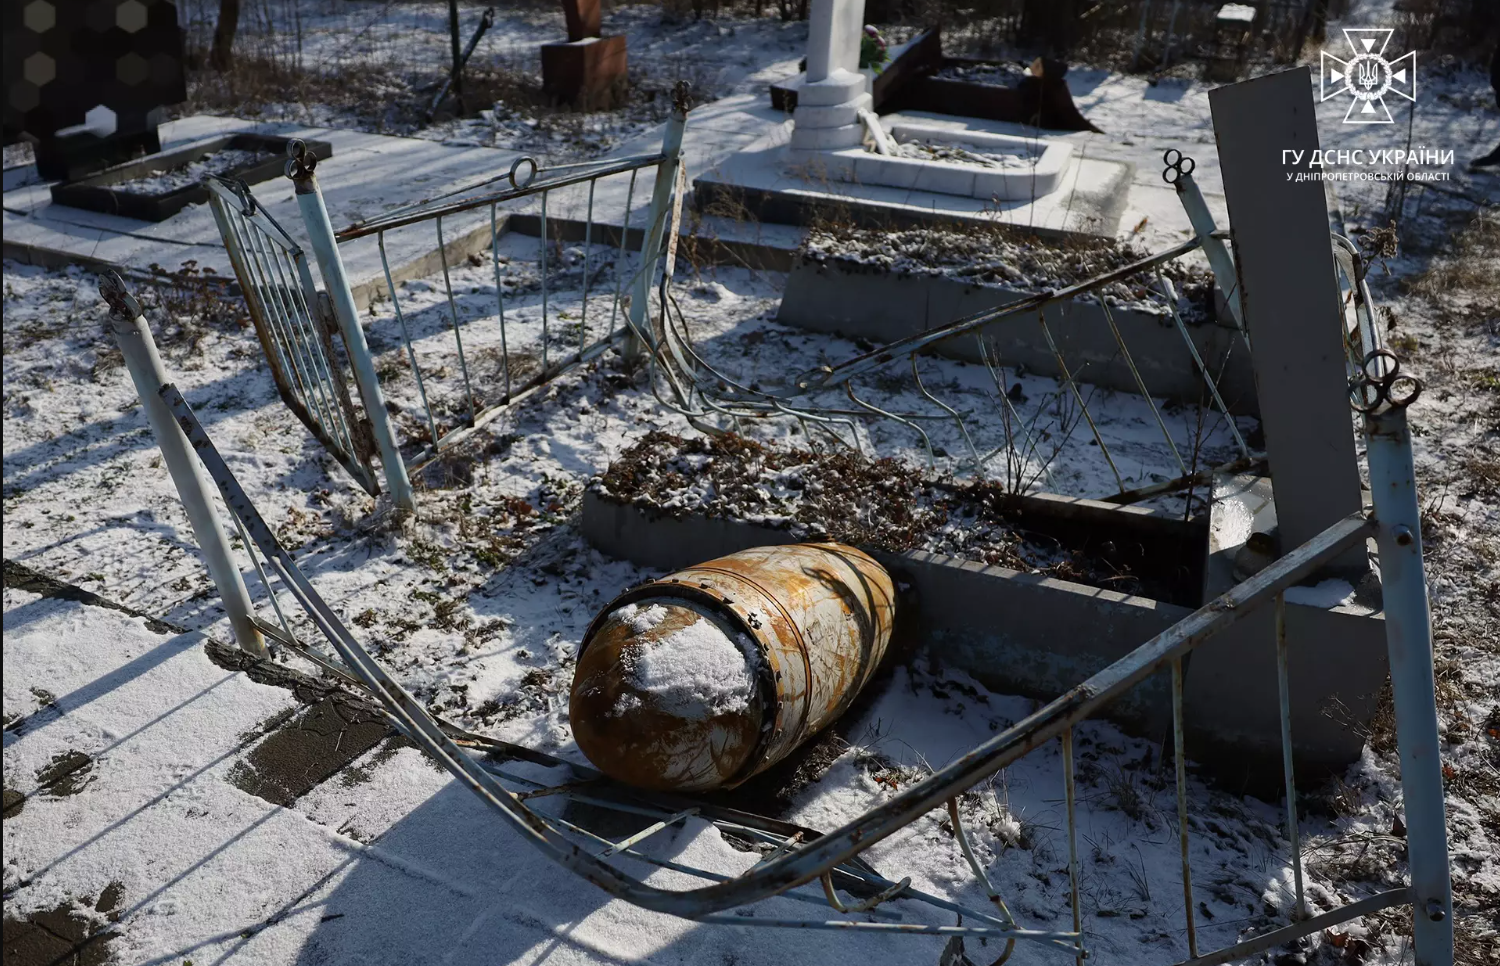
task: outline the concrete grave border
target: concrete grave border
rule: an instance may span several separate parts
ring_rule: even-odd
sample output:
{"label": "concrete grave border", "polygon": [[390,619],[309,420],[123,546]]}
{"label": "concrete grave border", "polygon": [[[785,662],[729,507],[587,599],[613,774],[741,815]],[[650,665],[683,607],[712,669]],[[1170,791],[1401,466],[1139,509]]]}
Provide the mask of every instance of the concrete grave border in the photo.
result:
{"label": "concrete grave border", "polygon": [[[1050,700],[1191,614],[1193,608],[924,551],[870,553],[893,573],[915,607],[896,626],[921,628],[921,650],[940,664],[962,670],[994,691]],[[1317,782],[1358,759],[1385,675],[1385,662],[1371,659],[1383,640],[1383,615],[1354,607],[1321,607],[1288,601],[1285,606],[1288,637],[1295,644],[1289,666],[1294,746],[1300,781]],[[1270,607],[1200,647],[1185,661],[1184,718],[1189,753],[1203,768],[1239,790],[1276,789],[1282,775],[1280,733],[1274,694],[1264,694],[1267,667],[1275,664]],[[615,500],[590,489],[583,495],[580,530],[590,545],[604,554],[668,572],[752,547],[801,542],[783,528],[690,513],[679,515]],[[1094,533],[1127,535],[1151,529],[1202,540],[1202,554],[1208,550],[1207,524],[1186,522],[1164,512],[1044,494],[1015,497],[1025,512],[1089,528]],[[1170,745],[1172,728],[1170,676],[1165,669],[1135,687],[1110,707],[1107,718],[1131,733]],[[1243,694],[1234,689],[1236,679],[1247,683]]]}
{"label": "concrete grave border", "polygon": [[1035,157],[1035,164],[1024,169],[986,168],[976,163],[890,156],[857,148],[830,152],[822,159],[830,175],[843,181],[999,201],[1018,201],[1038,198],[1060,189],[1075,150],[1068,142],[979,132],[956,132],[950,128],[904,120],[891,125],[890,136],[898,143],[922,140]]}
{"label": "concrete grave border", "polygon": [[[817,260],[799,254],[794,260],[776,321],[809,330],[886,344],[939,325],[1029,297],[1032,293],[945,276],[890,271],[882,267],[835,259]],[[1149,388],[1158,395],[1189,405],[1208,399],[1204,382],[1170,315],[1112,307],[1112,315]],[[1075,380],[1135,394],[1139,390],[1097,301],[1076,299],[1046,306],[1046,319]],[[1233,414],[1259,416],[1252,360],[1230,324],[1215,322],[1187,327],[1206,365],[1225,367],[1218,386]],[[1023,366],[1029,372],[1061,378],[1061,371],[1032,313],[1001,320],[981,330],[1003,366]],[[937,342],[933,349],[940,355],[975,363],[982,362],[975,338],[967,335]]]}

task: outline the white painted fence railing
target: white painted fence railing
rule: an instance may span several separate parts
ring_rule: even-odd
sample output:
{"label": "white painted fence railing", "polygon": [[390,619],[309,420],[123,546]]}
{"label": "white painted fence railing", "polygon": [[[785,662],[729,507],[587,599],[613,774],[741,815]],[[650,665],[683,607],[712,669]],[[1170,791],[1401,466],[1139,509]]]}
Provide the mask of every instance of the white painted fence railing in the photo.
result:
{"label": "white painted fence railing", "polygon": [[99,276],[99,289],[110,308],[108,325],[118,344],[169,475],[180,496],[209,573],[225,609],[238,645],[250,654],[266,655],[266,645],[253,617],[254,612],[243,578],[233,559],[230,542],[214,503],[212,490],[183,432],[156,391],[169,380],[140,304],[127,290],[118,273]]}
{"label": "white painted fence railing", "polygon": [[380,492],[372,461],[371,424],[353,409],[341,360],[333,347],[331,322],[316,288],[303,250],[255,199],[243,183],[209,179],[210,206],[223,239],[274,382],[284,403],[369,494]]}
{"label": "white painted fence railing", "polygon": [[[246,186],[232,182],[212,182],[214,212],[283,400],[369,493],[379,492],[371,457],[378,450],[386,489],[400,508],[416,505],[410,477],[561,375],[619,345],[627,355],[641,351],[633,333],[646,331],[653,283],[667,239],[674,237],[680,212],[679,167],[687,104],[685,90],[676,95],[659,154],[547,167],[530,158],[517,159],[508,172],[425,203],[395,211],[335,232],[315,175],[316,161],[296,139],[289,146],[288,172],[326,291],[326,304],[318,297],[302,250],[258,204]],[[374,236],[384,279],[419,400],[419,430],[403,438],[387,407],[377,367],[362,329],[340,245]],[[441,266],[447,315],[459,380],[456,407],[439,398],[442,367],[424,366],[386,245],[387,233],[430,225]],[[498,385],[482,384],[476,376],[472,322],[462,318],[455,295],[449,245],[454,218],[489,212],[488,256],[494,275],[494,317],[498,331]],[[518,345],[516,320],[507,318],[507,298],[502,279],[501,241],[515,223],[536,223],[541,291],[540,332],[529,347]],[[582,296],[564,310],[549,288],[549,248],[566,236],[582,242]],[[640,173],[656,169],[645,225],[632,229],[632,209]],[[337,328],[364,412],[356,417],[329,333]],[[625,187],[620,228],[599,222],[596,203],[616,188]],[[549,203],[560,195],[575,200],[586,191],[583,220],[549,218]],[[614,284],[599,291],[593,282],[612,261]],[[577,326],[577,340],[562,346],[561,319]],[[472,193],[496,181],[505,182],[498,190]]]}

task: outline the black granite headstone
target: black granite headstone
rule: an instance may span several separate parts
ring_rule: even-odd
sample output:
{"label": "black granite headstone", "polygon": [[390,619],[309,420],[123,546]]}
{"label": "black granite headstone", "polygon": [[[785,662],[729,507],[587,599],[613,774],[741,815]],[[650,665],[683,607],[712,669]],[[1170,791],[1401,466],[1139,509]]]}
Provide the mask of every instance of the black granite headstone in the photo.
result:
{"label": "black granite headstone", "polygon": [[3,4],[5,101],[4,138],[7,145],[23,138],[33,142],[40,175],[47,179],[70,181],[107,166],[161,150],[156,128],[166,117],[165,107],[186,100],[183,33],[178,24],[176,5],[168,0],[8,0]]}

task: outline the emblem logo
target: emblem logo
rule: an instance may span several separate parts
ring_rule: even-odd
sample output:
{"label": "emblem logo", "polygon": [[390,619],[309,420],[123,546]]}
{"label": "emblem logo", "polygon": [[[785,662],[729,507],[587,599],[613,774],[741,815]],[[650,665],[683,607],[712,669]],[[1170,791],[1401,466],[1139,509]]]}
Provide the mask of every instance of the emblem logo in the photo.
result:
{"label": "emblem logo", "polygon": [[1415,52],[1409,52],[1393,60],[1386,59],[1385,53],[1394,31],[1387,28],[1344,28],[1343,32],[1352,56],[1344,60],[1326,51],[1321,52],[1320,77],[1322,102],[1346,94],[1352,98],[1343,122],[1349,124],[1390,124],[1394,120],[1385,102],[1386,95],[1394,95],[1414,102],[1416,97]]}

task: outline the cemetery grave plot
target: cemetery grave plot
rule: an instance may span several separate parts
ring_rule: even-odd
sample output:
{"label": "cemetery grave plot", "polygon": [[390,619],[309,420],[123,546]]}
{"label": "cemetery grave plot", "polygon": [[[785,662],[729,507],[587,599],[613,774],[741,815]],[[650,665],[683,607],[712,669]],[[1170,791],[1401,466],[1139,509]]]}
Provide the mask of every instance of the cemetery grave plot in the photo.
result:
{"label": "cemetery grave plot", "polygon": [[893,156],[918,160],[947,161],[969,164],[984,168],[1030,168],[1036,165],[1038,159],[1017,153],[994,153],[975,145],[958,142],[950,144],[912,140],[900,142],[894,146]]}
{"label": "cemetery grave plot", "polygon": [[887,104],[890,111],[917,111],[1002,121],[1029,128],[1063,132],[1100,130],[1079,110],[1065,79],[1069,69],[1064,62],[1038,57],[1028,66],[1018,62],[940,56],[901,86]]}
{"label": "cemetery grave plot", "polygon": [[190,162],[162,171],[131,177],[116,183],[119,190],[152,196],[169,194],[197,182],[210,175],[229,177],[239,174],[242,170],[275,157],[268,152],[231,148],[203,156],[200,160]]}
{"label": "cemetery grave plot", "polygon": [[1008,202],[1031,201],[1055,194],[1065,187],[1069,170],[1083,162],[1074,160],[1074,146],[1054,140],[978,131],[955,131],[921,118],[897,114],[880,121],[867,114],[864,123],[880,127],[878,137],[873,126],[869,131],[875,143],[865,151],[850,150],[827,153],[820,159],[829,166],[830,174],[865,185],[904,188],[943,195],[967,196],[997,205]]}
{"label": "cemetery grave plot", "polygon": [[1130,165],[1089,155],[1079,143],[994,121],[1033,123],[1039,118],[1043,129],[1092,130],[1070,99],[1063,65],[1047,60],[1047,76],[1027,76],[1019,89],[958,85],[991,94],[1005,109],[969,110],[968,101],[945,94],[921,95],[936,84],[955,84],[926,76],[942,63],[939,33],[930,30],[903,47],[885,70],[866,65],[861,49],[861,5],[833,2],[811,8],[805,71],[770,87],[773,107],[790,111],[791,123],[772,130],[694,179],[695,203],[705,212],[738,209],[764,221],[803,226],[838,217],[868,226],[1000,221],[1053,233],[1113,237],[1129,191]]}
{"label": "cemetery grave plot", "polygon": [[[896,118],[888,133],[884,122],[872,111],[874,79],[865,77],[862,26],[863,4],[831,2],[812,9],[806,72],[786,85],[785,103],[797,97],[784,163],[790,167],[827,171],[826,176],[839,181],[1002,202],[1032,200],[1058,192],[1068,168],[1081,166],[1071,144],[990,132],[955,133],[921,119]],[[932,81],[899,77],[901,96],[884,98],[880,109],[889,113],[897,104],[912,101],[912,90]],[[912,44],[913,58],[940,59],[941,51],[934,35],[930,42]],[[1061,76],[1048,79],[1071,108]],[[866,138],[874,139],[876,151],[869,154],[860,149]],[[977,158],[971,145],[990,149]],[[1044,80],[1028,78],[1034,88]],[[918,146],[900,149],[902,143],[914,143]]]}
{"label": "cemetery grave plot", "polygon": [[[981,224],[967,230],[943,224],[924,230],[869,230],[840,225],[811,228],[794,259],[777,321],[803,329],[832,333],[877,344],[918,337],[951,321],[1000,312],[991,324],[929,344],[927,351],[946,357],[1087,384],[1093,390],[1115,390],[1198,412],[1207,402],[1211,427],[1227,430],[1246,457],[1249,428],[1220,421],[1225,410],[1237,417],[1260,414],[1250,354],[1228,303],[1199,258],[1173,259],[1141,272],[1130,269],[1146,260],[1146,253],[1130,243],[1100,238],[1041,239],[1005,225]],[[1072,287],[1086,287],[1072,298],[1052,301],[1050,293]],[[1111,397],[1105,408],[1128,404],[1123,398]],[[1110,279],[1089,289],[1097,277]]]}
{"label": "cemetery grave plot", "polygon": [[[364,538],[341,520],[368,510],[314,446],[295,446],[304,433],[275,400],[259,363],[239,350],[249,335],[209,337],[202,356],[207,369],[182,372],[192,384],[230,373],[229,391],[249,406],[224,412],[215,435],[254,440],[259,456],[236,466],[257,482],[257,501],[286,501],[285,479],[312,496],[284,519],[284,533],[308,542],[298,558],[317,563],[319,587],[338,599],[424,698],[474,728],[545,746],[566,745],[567,722],[559,713],[557,662],[574,646],[589,615],[619,589],[652,574],[594,554],[570,535],[566,520],[577,491],[536,489],[545,474],[566,480],[580,463],[601,473],[615,454],[647,427],[626,370],[611,363],[560,380],[556,391],[496,429],[497,452],[485,454],[465,487],[423,493],[433,507],[410,536]],[[1140,961],[1149,949],[1167,961],[1176,924],[1153,911],[1122,867],[1134,867],[1154,897],[1179,888],[1170,837],[1170,804],[1156,747],[1098,723],[1079,732],[1081,814],[1094,844],[1084,848],[1088,908],[1103,910],[1088,926],[1103,960]],[[1030,712],[1031,702],[990,692],[962,674],[919,666],[900,670],[877,702],[830,738],[829,766],[788,786],[792,815],[826,827],[919,778],[926,768]],[[1028,916],[1066,909],[1066,878],[1056,874],[1061,852],[1055,760],[1026,761],[999,784],[962,801],[963,814],[996,881]],[[1276,808],[1194,784],[1191,801],[1210,831],[1216,889],[1204,899],[1216,920],[1199,923],[1205,941],[1227,939],[1289,896],[1287,867],[1266,860],[1283,849]],[[675,294],[688,306],[734,314],[747,326],[775,307],[778,278],[722,271],[680,284]],[[936,813],[904,840],[883,845],[873,861],[919,871],[918,884],[941,889],[962,861]],[[541,514],[515,510],[524,537],[502,576],[470,553],[482,543],[442,517],[473,520],[518,497]],[[167,582],[120,580],[124,561],[105,553],[66,562],[58,555],[79,543],[46,551],[50,565],[111,573],[111,593],[132,593],[154,611],[167,610],[178,595]],[[849,943],[798,934],[792,946],[766,942],[745,962],[779,964],[805,955],[846,955]],[[68,354],[15,346],[7,379],[36,397],[35,380]],[[52,526],[36,507],[60,496],[50,470],[37,473],[28,496],[10,495],[18,536],[24,523]],[[1319,854],[1337,855],[1336,838],[1389,831],[1389,816],[1379,809],[1330,824],[1330,838],[1303,842]],[[36,307],[74,298],[75,279],[10,278]],[[134,394],[116,367],[96,387],[103,410],[62,414],[86,423],[112,407],[124,409]],[[474,934],[488,948],[509,950],[515,924],[499,920]],[[869,962],[910,961],[917,950],[887,944],[860,948]],[[139,495],[116,489],[108,513],[128,513]],[[13,425],[43,419],[41,408],[26,417],[18,396],[6,419]],[[66,493],[93,506],[92,474]],[[457,841],[451,848],[423,854],[428,862],[460,861]],[[333,814],[330,794],[304,806],[323,818]],[[415,803],[409,821],[422,825],[442,818]],[[171,494],[153,510],[164,522],[178,514]],[[388,308],[377,304],[376,332],[391,332]],[[167,576],[190,578],[197,567],[181,561]],[[892,730],[892,722],[919,722],[923,734]],[[383,758],[361,761],[380,780]],[[651,419],[687,429],[670,414],[657,412]],[[160,474],[141,455],[134,472]],[[431,768],[413,760],[411,775],[431,775]],[[324,928],[313,915],[306,927],[316,938]],[[1362,773],[1354,779],[1366,792],[1375,779]],[[106,455],[106,477],[122,457]],[[353,539],[353,552],[326,552]],[[853,344],[824,342],[841,354]],[[386,845],[404,842],[399,827]]]}
{"label": "cemetery grave plot", "polygon": [[[797,254],[816,263],[840,262],[903,274],[927,274],[974,282],[1000,284],[1013,291],[1038,292],[1065,287],[1120,268],[1144,256],[1145,252],[1129,243],[1112,239],[1076,237],[1060,240],[1046,240],[1004,224],[888,230],[831,224],[810,227]],[[1213,276],[1204,265],[1177,259],[1162,266],[1161,275],[1174,283],[1178,296],[1175,308],[1189,325],[1208,320],[1215,300]],[[1137,277],[1109,284],[1100,294],[1118,308],[1165,311],[1166,295],[1151,279]],[[1099,296],[1089,293],[1079,298],[1096,302]]]}
{"label": "cemetery grave plot", "polygon": [[[50,194],[55,204],[155,222],[164,221],[187,206],[208,202],[208,190],[204,183],[209,177],[231,178],[255,185],[283,175],[289,138],[247,133],[217,138],[186,148],[145,157],[86,177],[53,185]],[[332,147],[324,141],[305,141],[308,151],[321,160],[332,156]]]}
{"label": "cemetery grave plot", "polygon": [[1116,543],[1103,526],[1093,533],[1075,526],[1057,537],[1058,521],[1046,518],[1045,511],[1028,512],[996,481],[936,479],[893,459],[872,460],[848,451],[814,452],[730,436],[686,438],[653,431],[619,456],[604,473],[590,482],[590,491],[605,499],[672,515],[741,521],[781,530],[798,541],[833,541],[890,553],[918,550],[1194,607],[1201,595],[1201,573],[1184,559],[1152,559],[1144,544]]}
{"label": "cemetery grave plot", "polygon": [[[582,310],[583,244],[550,244],[546,298],[551,321],[543,340],[541,264],[536,239],[507,233],[499,245],[504,326],[496,309],[495,268],[488,256],[450,268],[468,373],[461,364],[442,275],[397,285],[402,320],[409,330],[423,381],[419,388],[391,301],[373,302],[369,338],[384,392],[409,453],[426,444],[430,431],[422,414],[424,393],[441,435],[463,424],[471,386],[481,407],[541,370],[545,340],[547,360],[556,362],[604,333],[620,312],[613,304],[617,251],[595,244],[589,251],[591,291],[587,315]],[[859,398],[890,412],[916,415],[910,422],[857,418],[852,429],[790,418],[741,420],[736,431],[756,440],[843,450],[856,444],[872,455],[899,457],[913,466],[972,476],[973,449],[986,458],[984,474],[1016,493],[1036,489],[1097,500],[1120,489],[1073,396],[1057,379],[1008,367],[1001,357],[995,367],[936,356],[922,356],[916,378],[903,364],[889,367],[858,384]],[[869,343],[775,322],[784,275],[708,267],[700,277],[673,284],[671,313],[682,316],[696,351],[714,366],[747,385],[768,391],[788,386],[794,374],[858,354]],[[1082,385],[1082,397],[1128,485],[1160,483],[1179,473],[1144,397]],[[620,431],[677,417],[659,402],[641,373],[632,374],[611,354],[588,381],[589,416],[601,422],[599,440],[621,452]],[[1226,461],[1238,454],[1224,416],[1202,406],[1156,401],[1181,453],[1196,453],[1202,467]],[[815,392],[810,403],[865,417],[840,388]],[[1153,504],[1181,510],[1189,499],[1201,506],[1201,494],[1161,496]],[[944,403],[968,415],[962,427],[926,393],[937,393]],[[1243,433],[1253,432],[1254,419],[1238,416]],[[1034,271],[1039,277],[1050,263],[1038,254]]]}
{"label": "cemetery grave plot", "polygon": [[[303,561],[328,595],[342,605],[424,703],[491,733],[503,733],[525,743],[572,755],[564,693],[570,650],[577,647],[583,620],[617,589],[652,573],[591,552],[576,536],[580,483],[593,474],[610,481],[617,466],[646,463],[678,472],[687,481],[708,466],[682,460],[682,450],[725,441],[694,437],[685,444],[664,440],[661,427],[678,439],[689,431],[678,413],[649,388],[640,369],[613,353],[558,379],[525,406],[492,427],[493,433],[448,455],[422,483],[434,488],[423,493],[424,511],[402,531],[357,528],[352,521],[368,513],[369,505],[316,450],[298,451],[303,431],[280,411],[260,380],[236,369],[245,354],[224,350],[225,342],[210,338],[207,353],[190,364],[229,373],[224,383],[202,391],[205,401],[227,390],[233,400],[212,416],[230,436],[249,440],[233,457],[263,501],[278,510],[293,503],[281,526],[290,541],[304,545]],[[1150,466],[1168,462],[1165,450],[1132,449],[1130,415],[1143,426],[1150,419],[1139,398],[1091,391],[1088,403],[1103,417],[1103,438],[1090,442],[1078,427],[1079,412],[1068,413],[1067,394],[1058,382],[1011,365],[967,366],[956,360],[922,357],[908,374],[888,370],[860,385],[863,398],[908,414],[924,406],[928,411],[911,421],[926,431],[871,420],[827,428],[791,419],[734,425],[754,440],[730,439],[734,455],[770,453],[765,462],[793,461],[777,471],[809,474],[828,491],[845,476],[874,488],[876,497],[890,494],[878,485],[905,483],[916,495],[912,500],[864,501],[915,521],[910,532],[895,531],[904,540],[946,511],[950,517],[936,537],[927,529],[922,546],[999,560],[1008,566],[1044,564],[1049,572],[1108,583],[1107,562],[1076,551],[1064,556],[982,504],[974,514],[955,507],[955,489],[972,495],[982,485],[914,478],[918,466],[959,474],[972,471],[965,430],[932,403],[932,392],[994,430],[995,406],[1003,397],[1035,419],[1027,425],[1052,446],[1050,455],[1032,453],[1022,466],[989,464],[997,501],[1017,489],[1044,488],[1097,495],[1114,487],[1088,448],[1105,443],[1136,460],[1139,468],[1126,467],[1133,481],[1161,478]],[[1181,922],[1159,910],[1160,899],[1182,885],[1172,846],[1171,782],[1161,743],[1121,735],[1111,725],[1095,722],[1079,727],[1077,741],[1085,902],[1091,953],[1102,961],[1135,962],[1158,955],[1163,962],[1181,959]],[[799,764],[793,779],[763,791],[767,807],[827,828],[921,779],[934,766],[1035,711],[1035,704],[991,690],[963,673],[917,661],[894,668],[889,684]],[[422,365],[431,365],[446,429],[461,423],[467,403],[458,384],[473,375],[481,393],[540,371],[549,356],[554,359],[584,342],[599,312],[555,314],[551,332],[534,315],[538,298],[578,299],[578,277],[595,265],[604,289],[615,272],[600,250],[556,244],[542,265],[509,248],[503,274],[486,263],[463,266],[454,273],[462,320],[445,318],[441,292],[449,280],[429,277],[410,286]],[[1057,868],[1064,843],[1059,831],[1057,760],[1038,754],[1008,770],[997,785],[978,787],[960,798],[951,825],[936,811],[870,852],[880,865],[912,872],[917,887],[983,904],[982,891],[954,876],[964,861],[955,844],[958,814],[973,831],[981,858],[1025,921],[1043,928],[1066,928],[1067,885]],[[700,352],[717,367],[763,386],[866,347],[858,338],[804,333],[769,320],[784,281],[780,276],[698,270],[691,278],[680,268],[681,282],[670,289],[679,322],[691,332]],[[1208,900],[1201,906],[1200,937],[1216,946],[1285,920],[1292,890],[1280,817],[1276,808],[1197,784],[1190,784],[1193,830],[1202,837],[1203,855],[1194,861],[1212,865]],[[592,906],[581,910],[568,941],[581,939],[586,956],[689,962],[710,961],[775,964],[854,957],[863,962],[910,961],[906,945],[895,943],[809,937],[804,933],[746,945],[739,930],[706,930],[674,948],[671,929],[612,903],[614,917],[602,930]],[[1308,866],[1310,896],[1317,909],[1351,900],[1388,872],[1357,871],[1340,865],[1352,837],[1395,869],[1406,846],[1386,819],[1394,773],[1365,761],[1333,800],[1334,818],[1312,817],[1304,828],[1306,852],[1320,857]],[[44,544],[39,551],[74,568],[99,567],[88,576],[118,581],[123,567],[134,594],[212,619],[202,593],[181,602],[196,572],[161,547],[126,556],[106,539],[109,527],[134,526],[148,542],[170,532],[170,504],[160,526],[127,518],[143,495],[119,492],[123,460],[111,441],[99,461],[109,464],[99,485],[112,493],[105,530],[81,534],[77,544]],[[794,488],[790,475],[768,480],[739,461],[725,459],[708,474],[714,490],[689,486],[646,487],[647,501],[723,511],[727,519],[754,519],[826,526],[827,507],[807,504],[808,487]],[[76,470],[66,457],[55,465],[36,458],[49,444],[33,441],[37,451],[23,452],[22,474],[40,468],[23,489],[7,471],[7,517],[17,507],[26,514],[25,524],[7,525],[7,539],[38,523],[50,531],[68,529],[36,513],[36,506],[63,503],[70,512],[94,498],[95,473],[66,478]],[[371,314],[372,339],[406,439],[420,443],[424,426],[412,416],[420,390],[409,373],[411,356],[400,347],[389,305],[377,303]],[[501,959],[521,958],[529,947],[531,922],[486,919],[491,898],[512,884],[498,881],[479,902],[465,908],[466,897],[447,899],[451,920],[473,922],[463,940]],[[78,415],[71,398],[62,404],[69,410],[35,417],[47,377],[46,367],[25,363],[17,375],[13,357],[7,359],[7,429],[18,423],[51,438],[58,426]],[[354,941],[325,923],[308,925],[307,956],[334,949],[372,961],[394,949],[418,950],[413,938],[378,928]],[[674,845],[711,853],[714,867],[733,875],[764,856],[744,851],[740,844],[689,818]],[[1197,407],[1195,426],[1170,404],[1164,406],[1176,435],[1192,445],[1194,462],[1232,452],[1220,426],[1205,427],[1205,409]],[[422,858],[443,869],[463,868],[473,843],[460,835],[451,843],[424,841]],[[491,349],[486,371],[465,363],[440,343],[451,323],[460,324],[478,349]],[[504,352],[504,327],[482,307],[496,294],[484,290],[487,274],[490,287],[506,289],[516,311],[511,330],[513,352]],[[376,908],[362,907],[375,920],[402,921],[409,912],[399,898],[413,887],[405,883],[398,889],[377,889]],[[1321,933],[1322,945],[1366,955],[1364,935],[1395,935],[1390,921],[1377,921],[1370,933]],[[1484,863],[1469,856],[1484,838],[1466,810],[1455,824],[1468,844],[1456,863],[1468,874]],[[504,870],[553,898],[545,864],[532,857]],[[1448,748],[1444,754],[1457,765],[1450,794],[1470,795],[1483,771]],[[313,821],[346,831],[333,799],[348,795],[340,790],[304,806]],[[1139,306],[1161,309],[1160,292],[1149,287],[1108,292],[1123,309],[1127,295]],[[131,398],[103,385],[111,376],[101,352],[96,380],[105,411],[118,396],[128,421]],[[852,449],[894,453],[907,463],[884,477]],[[452,817],[411,800],[411,825],[431,825]],[[89,421],[99,412],[92,397],[83,403],[82,433],[109,438],[114,417],[101,433]],[[372,772],[390,781],[383,750],[360,761],[363,782]],[[79,864],[101,884],[114,856],[88,856]],[[1028,266],[1012,283],[1047,286],[1048,269]],[[1200,322],[1216,314],[1211,299],[1184,297],[1177,308],[1201,307]],[[1472,721],[1494,722],[1480,713],[1456,717],[1451,733],[1475,732]],[[1190,495],[1162,500],[1180,513],[1197,509]],[[977,440],[986,450],[1007,441],[1013,427]],[[172,584],[150,570],[163,561],[176,566]],[[1001,262],[983,266],[988,283],[1005,274]],[[971,942],[967,952],[977,959],[998,951]],[[916,272],[932,273],[934,268],[902,253]],[[138,459],[133,472],[161,471]],[[840,505],[836,526],[851,516],[847,505]],[[370,899],[356,876],[352,894]],[[537,910],[543,922],[558,912],[555,907]],[[840,400],[831,393],[818,400],[830,408]],[[1439,527],[1447,527],[1441,506],[1433,517]],[[1452,583],[1438,583],[1453,604]],[[46,802],[29,807],[34,821]],[[1241,426],[1250,435],[1256,424],[1247,418]],[[87,545],[110,552],[90,556]],[[1451,552],[1462,546],[1455,540],[1444,547]],[[1373,757],[1390,752],[1372,746]],[[58,487],[58,477],[75,485]]]}
{"label": "cemetery grave plot", "polygon": [[1000,86],[1011,86],[1020,81],[1026,74],[1024,66],[1018,63],[963,60],[949,58],[932,74],[934,78]]}

